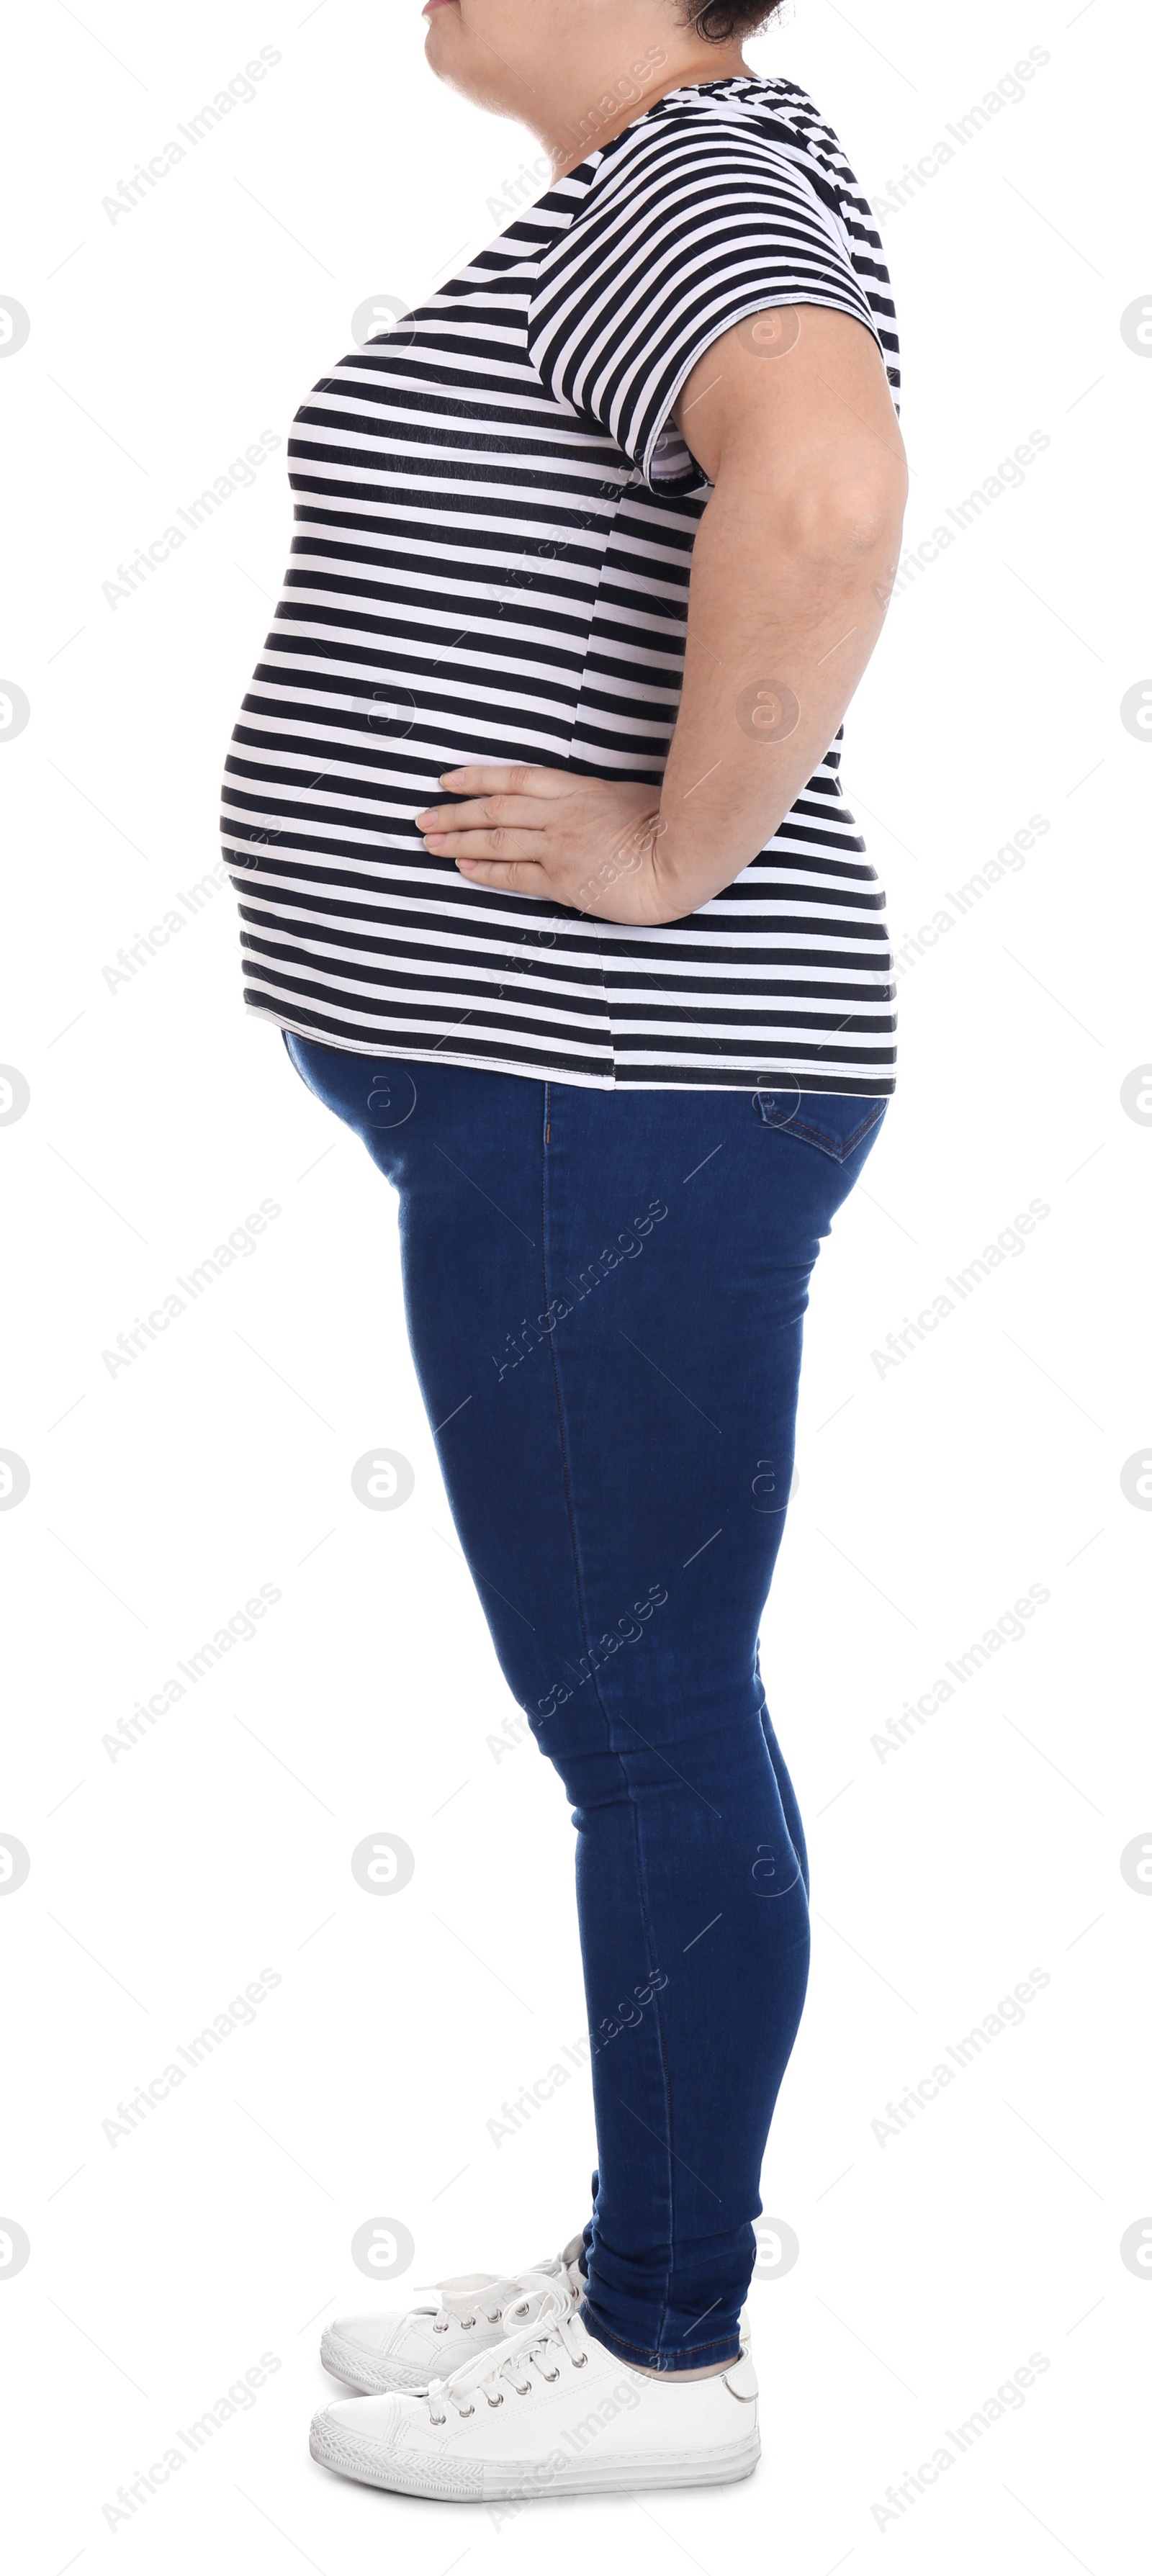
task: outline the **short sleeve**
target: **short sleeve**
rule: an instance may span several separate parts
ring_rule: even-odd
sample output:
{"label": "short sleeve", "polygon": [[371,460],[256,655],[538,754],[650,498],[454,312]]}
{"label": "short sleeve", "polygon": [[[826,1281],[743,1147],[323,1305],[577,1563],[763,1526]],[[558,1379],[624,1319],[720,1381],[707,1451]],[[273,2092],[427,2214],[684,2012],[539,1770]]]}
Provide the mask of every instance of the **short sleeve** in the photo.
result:
{"label": "short sleeve", "polygon": [[870,297],[852,260],[851,238],[835,185],[788,133],[777,143],[747,122],[705,117],[665,123],[630,128],[617,160],[609,147],[582,208],[542,260],[528,318],[529,354],[547,390],[605,429],[655,490],[699,488],[705,480],[667,416],[686,378],[712,342],[741,320],[773,306],[807,303],[838,309],[861,321],[885,351]]}

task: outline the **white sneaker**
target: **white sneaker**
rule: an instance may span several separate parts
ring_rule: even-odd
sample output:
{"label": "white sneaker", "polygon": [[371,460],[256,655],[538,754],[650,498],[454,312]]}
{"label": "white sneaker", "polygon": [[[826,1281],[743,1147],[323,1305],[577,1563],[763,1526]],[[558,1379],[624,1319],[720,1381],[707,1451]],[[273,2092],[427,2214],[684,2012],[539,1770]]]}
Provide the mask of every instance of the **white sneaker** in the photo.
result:
{"label": "white sneaker", "polygon": [[553,2274],[523,2275],[522,2296],[506,2308],[501,2345],[479,2353],[421,2396],[392,2394],[337,2401],[314,2417],[309,2441],[313,2459],[347,2477],[404,2495],[489,2503],[545,2496],[727,2483],[750,2475],[759,2457],[756,2374],[746,2349],[725,2373],[692,2382],[647,2375],[618,2360],[585,2330],[572,2290]]}
{"label": "white sneaker", "polygon": [[446,2378],[457,2368],[502,2339],[502,2311],[523,2292],[525,2279],[560,2281],[578,2296],[584,2282],[576,2267],[584,2236],[577,2234],[559,2255],[530,2266],[527,2273],[504,2276],[480,2273],[437,2282],[441,2303],[381,2315],[351,2316],[335,2320],[322,2336],[319,2356],[325,2368],[345,2384],[364,2393],[425,2391],[434,2378]]}

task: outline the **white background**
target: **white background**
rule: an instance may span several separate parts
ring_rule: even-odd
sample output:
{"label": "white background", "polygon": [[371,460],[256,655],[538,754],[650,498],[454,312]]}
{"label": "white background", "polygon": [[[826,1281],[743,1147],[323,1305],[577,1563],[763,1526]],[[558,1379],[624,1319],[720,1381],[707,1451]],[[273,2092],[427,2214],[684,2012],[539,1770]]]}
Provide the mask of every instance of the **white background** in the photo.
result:
{"label": "white background", "polygon": [[[1152,363],[1123,342],[1120,314],[1152,288],[1133,127],[1134,37],[1106,0],[937,9],[806,0],[752,52],[812,91],[875,200],[1035,44],[1051,56],[1026,90],[882,223],[902,322],[914,545],[1037,428],[1051,444],[950,550],[907,581],[849,722],[845,769],[902,943],[1038,812],[1051,828],[903,974],[897,1102],[813,1284],[795,1502],[763,1638],[770,1706],[806,1813],[816,1914],[812,1993],[765,2161],[764,2208],[797,2232],[800,2261],[751,2291],[767,2457],[742,2488],[528,2508],[507,2522],[359,2490],[309,2463],[320,2324],[387,2298],[351,2262],[352,2231],[376,2215],[401,2220],[416,2246],[399,2294],[453,2270],[525,2264],[584,2223],[593,2147],[587,2078],[575,2078],[506,2138],[488,2128],[584,2028],[564,1795],[529,1743],[492,1749],[512,1711],[452,1529],[403,1336],[391,1194],[241,1008],[235,904],[227,887],[124,983],[102,971],[212,865],[222,754],[278,591],[292,525],[282,450],[133,595],[110,606],[101,587],[265,429],[279,436],[373,294],[414,302],[503,227],[488,205],[538,147],[432,84],[416,2],[241,0],[166,13],[133,0],[50,1],[9,28],[6,275],[33,328],[1,369],[9,578],[0,659],[32,717],[0,750],[9,868],[1,1057],[31,1085],[30,1108],[0,1131],[8,1208],[2,1445],[28,1463],[30,1492],[0,1519],[7,1585],[7,1755],[0,1827],[30,1850],[30,1877],[0,1904],[9,2096],[0,2203],[32,2245],[0,2290],[26,2576],[102,2566],[342,2571],[530,2566],[542,2544],[567,2564],[788,2568],[1134,2567],[1141,2336],[1152,2320],[1152,2278],[1120,2260],[1121,2234],[1152,2211],[1147,2119],[1137,2103],[1152,1904],[1120,1874],[1120,1851],[1152,1829],[1138,1623],[1152,1524],[1119,1480],[1152,1432],[1146,1370],[1148,1121],[1124,1112],[1120,1085],[1151,1058],[1146,975],[1148,739],[1123,727],[1120,699],[1152,671],[1141,529]],[[101,204],[264,44],[282,55],[258,91],[119,221]],[[266,1198],[281,1214],[161,1338],[112,1376],[101,1355]],[[1035,1966],[1051,1982],[950,2088],[883,2143],[871,2124]],[[267,1965],[282,1982],[180,2089],[111,2141],[101,2125]],[[931,2490],[882,2527],[871,2508],[1037,2350],[1050,2366]],[[115,1760],[102,1741],[266,1583],[281,1594],[257,1628]],[[280,2366],[168,2484],[110,2530],[101,2509],[267,2352]],[[924,1342],[882,1374],[872,1356],[1035,1198],[1051,1212]],[[1051,1597],[887,1759],[871,1740],[1034,1584]],[[415,1494],[393,1514],[360,1506],[350,1468],[376,1443],[412,1460]],[[381,1831],[410,1843],[413,1882],[383,1902],[354,1883],[352,1849]]]}

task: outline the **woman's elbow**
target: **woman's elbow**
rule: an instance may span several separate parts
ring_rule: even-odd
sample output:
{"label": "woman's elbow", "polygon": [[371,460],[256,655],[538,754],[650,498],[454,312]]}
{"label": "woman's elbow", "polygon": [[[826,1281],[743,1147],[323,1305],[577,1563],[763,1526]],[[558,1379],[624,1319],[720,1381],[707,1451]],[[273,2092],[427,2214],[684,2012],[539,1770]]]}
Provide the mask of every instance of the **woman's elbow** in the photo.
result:
{"label": "woman's elbow", "polygon": [[832,475],[804,491],[792,515],[795,538],[801,550],[822,559],[849,563],[890,551],[901,532],[908,491],[907,470],[902,450],[899,456],[873,463],[851,476]]}
{"label": "woman's elbow", "polygon": [[759,516],[769,519],[774,544],[814,563],[848,564],[889,552],[901,533],[908,490],[908,472],[903,447],[898,441],[892,449],[847,460],[838,458],[823,470],[792,474],[770,494],[761,491]]}

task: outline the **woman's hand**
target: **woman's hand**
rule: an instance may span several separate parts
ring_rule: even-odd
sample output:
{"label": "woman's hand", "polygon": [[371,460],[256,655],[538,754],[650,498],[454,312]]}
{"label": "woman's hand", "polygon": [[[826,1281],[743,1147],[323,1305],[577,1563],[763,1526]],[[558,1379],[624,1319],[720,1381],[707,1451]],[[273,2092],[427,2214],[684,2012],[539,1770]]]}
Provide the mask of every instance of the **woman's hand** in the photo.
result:
{"label": "woman's hand", "polygon": [[453,858],[468,881],[554,902],[608,921],[651,926],[682,917],[684,908],[661,890],[656,853],[661,831],[659,789],[604,781],[542,766],[468,766],[442,775],[440,785],[469,801],[424,809],[414,817],[428,851]]}

